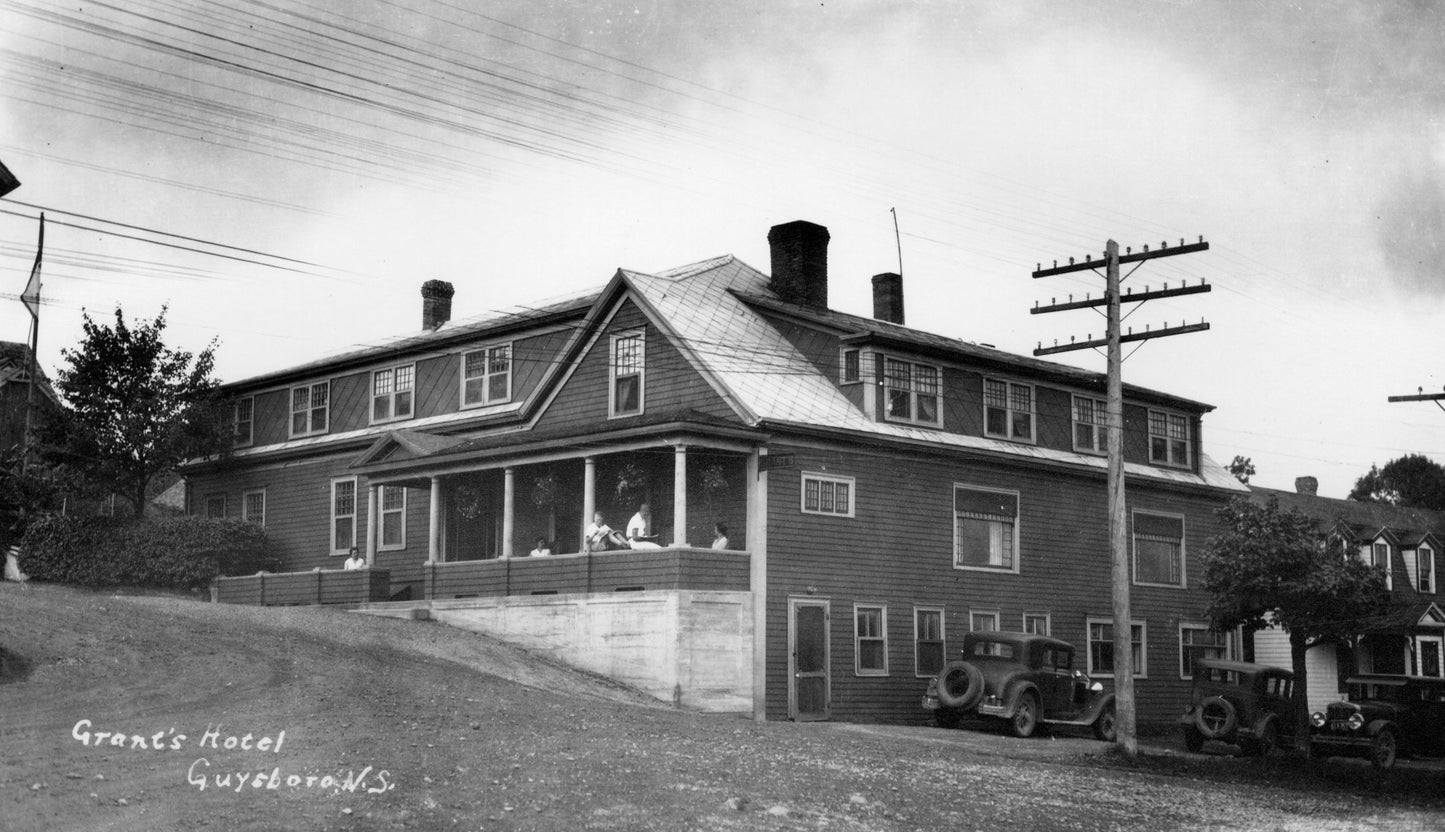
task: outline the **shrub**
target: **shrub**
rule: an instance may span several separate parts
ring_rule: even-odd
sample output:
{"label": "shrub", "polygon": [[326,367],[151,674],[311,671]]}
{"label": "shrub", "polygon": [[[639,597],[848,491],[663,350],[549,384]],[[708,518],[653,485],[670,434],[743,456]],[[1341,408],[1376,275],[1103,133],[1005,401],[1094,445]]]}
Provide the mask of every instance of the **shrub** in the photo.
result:
{"label": "shrub", "polygon": [[49,516],[31,523],[23,540],[22,568],[35,580],[94,586],[124,585],[187,589],[205,586],[219,575],[249,574],[273,565],[262,528],[235,520],[210,519],[186,516],[135,521],[105,517]]}

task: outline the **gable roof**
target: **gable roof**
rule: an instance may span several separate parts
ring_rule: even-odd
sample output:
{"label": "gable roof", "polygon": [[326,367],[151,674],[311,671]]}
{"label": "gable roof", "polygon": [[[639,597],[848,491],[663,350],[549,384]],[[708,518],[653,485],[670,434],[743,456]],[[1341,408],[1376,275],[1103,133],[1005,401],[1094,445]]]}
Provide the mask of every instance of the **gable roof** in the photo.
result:
{"label": "gable roof", "polygon": [[1261,498],[1276,497],[1283,508],[1294,508],[1325,523],[1335,523],[1348,529],[1359,542],[1374,540],[1383,534],[1398,545],[1407,548],[1417,546],[1423,541],[1436,541],[1445,539],[1445,512],[1326,497],[1254,486],[1250,486],[1250,491]]}
{"label": "gable roof", "polygon": [[[30,350],[27,344],[0,340],[0,387],[15,381],[23,384],[30,370]],[[37,390],[44,398],[55,404],[59,403],[58,397],[44,371],[37,363],[38,386]]]}

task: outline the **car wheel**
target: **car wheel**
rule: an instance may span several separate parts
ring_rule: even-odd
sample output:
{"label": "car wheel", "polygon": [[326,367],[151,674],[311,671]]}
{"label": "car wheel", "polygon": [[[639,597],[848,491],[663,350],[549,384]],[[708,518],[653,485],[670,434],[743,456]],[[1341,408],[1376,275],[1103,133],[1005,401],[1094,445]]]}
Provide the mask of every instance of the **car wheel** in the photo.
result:
{"label": "car wheel", "polygon": [[1039,707],[1037,698],[1032,692],[1023,694],[1008,724],[1015,737],[1026,738],[1033,734],[1038,723],[1039,713]]}
{"label": "car wheel", "polygon": [[957,728],[961,721],[961,715],[956,711],[951,709],[941,708],[934,712],[934,717],[936,725],[941,728],[950,729]]}
{"label": "car wheel", "polygon": [[1184,743],[1187,751],[1194,753],[1198,753],[1202,751],[1205,740],[1204,736],[1195,728],[1187,725],[1184,729]]}
{"label": "car wheel", "polygon": [[1117,713],[1113,704],[1105,707],[1093,724],[1093,732],[1096,739],[1107,742],[1114,742],[1117,737]]}
{"label": "car wheel", "polygon": [[1237,712],[1233,704],[1223,697],[1215,696],[1207,699],[1202,703],[1196,718],[1196,726],[1205,739],[1220,739],[1231,735],[1237,725]]}
{"label": "car wheel", "polygon": [[946,707],[965,711],[971,709],[982,699],[984,692],[984,680],[981,671],[969,662],[952,662],[945,667],[938,677],[937,694],[940,703]]}
{"label": "car wheel", "polygon": [[1387,770],[1394,766],[1398,750],[1396,737],[1392,729],[1383,728],[1375,738],[1371,749],[1370,760],[1376,769]]}
{"label": "car wheel", "polygon": [[1278,734],[1275,722],[1270,719],[1261,730],[1259,735],[1250,745],[1250,750],[1253,754],[1263,757],[1268,757],[1274,752],[1278,745]]}

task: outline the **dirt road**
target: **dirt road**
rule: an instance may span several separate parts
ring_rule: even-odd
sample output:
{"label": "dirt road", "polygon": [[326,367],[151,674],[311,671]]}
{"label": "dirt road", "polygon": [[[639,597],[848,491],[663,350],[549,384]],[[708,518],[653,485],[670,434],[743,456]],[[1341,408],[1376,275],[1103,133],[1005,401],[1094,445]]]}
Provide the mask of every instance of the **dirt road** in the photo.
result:
{"label": "dirt road", "polygon": [[1095,741],[1067,737],[1019,741],[987,733],[901,727],[767,723],[679,712],[628,691],[456,629],[306,608],[258,610],[166,598],[120,597],[57,588],[0,586],[0,644],[34,663],[29,678],[0,686],[0,827],[6,830],[331,829],[609,830],[754,829],[915,830],[994,828],[1094,830],[1187,828],[1312,830],[1445,828],[1440,775],[1405,772],[1380,779],[1358,766],[1299,772],[1292,763],[1169,754],[1132,767],[1118,763]]}

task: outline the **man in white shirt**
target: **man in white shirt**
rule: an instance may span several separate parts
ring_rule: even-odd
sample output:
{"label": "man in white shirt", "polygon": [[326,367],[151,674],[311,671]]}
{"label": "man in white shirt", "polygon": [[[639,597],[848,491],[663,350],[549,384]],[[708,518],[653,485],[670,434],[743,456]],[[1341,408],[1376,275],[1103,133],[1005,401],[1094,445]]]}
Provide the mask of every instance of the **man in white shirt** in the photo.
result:
{"label": "man in white shirt", "polygon": [[587,526],[584,532],[584,552],[603,551],[610,549],[626,549],[630,546],[625,538],[605,524],[603,515],[600,511],[594,513],[592,523]]}
{"label": "man in white shirt", "polygon": [[649,503],[641,504],[637,513],[633,515],[627,526],[627,542],[631,549],[642,549],[661,548],[656,542],[656,535],[651,533],[651,515]]}
{"label": "man in white shirt", "polygon": [[344,569],[348,571],[362,569],[366,567],[366,561],[360,554],[358,548],[353,546],[350,550],[348,559],[345,562]]}

